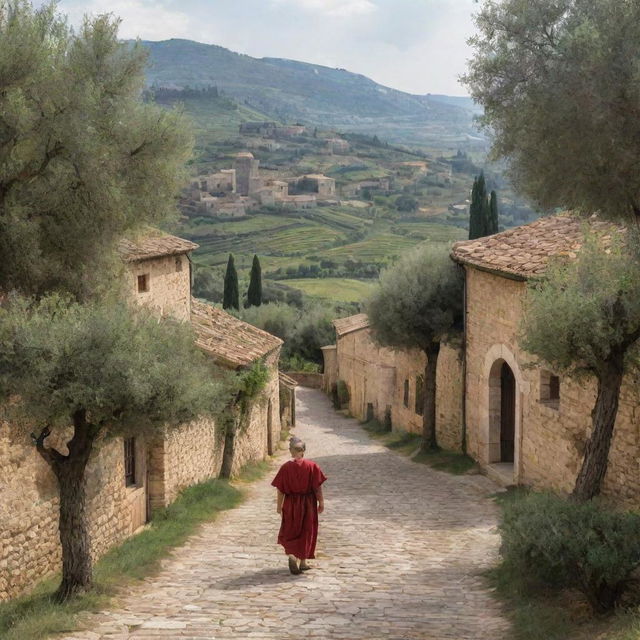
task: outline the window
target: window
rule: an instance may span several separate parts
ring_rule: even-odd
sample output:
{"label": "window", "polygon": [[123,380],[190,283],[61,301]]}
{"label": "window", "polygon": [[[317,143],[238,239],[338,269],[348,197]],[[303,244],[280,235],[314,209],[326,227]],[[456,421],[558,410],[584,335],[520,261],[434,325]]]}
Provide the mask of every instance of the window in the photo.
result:
{"label": "window", "polygon": [[149,274],[143,274],[137,276],[137,284],[138,292],[140,293],[149,291]]}
{"label": "window", "polygon": [[415,413],[419,415],[423,415],[424,411],[424,376],[420,375],[416,377],[416,384],[415,407]]}
{"label": "window", "polygon": [[560,378],[551,372],[546,370],[541,370],[540,387],[540,402],[554,409],[559,409],[560,395]]}
{"label": "window", "polygon": [[125,486],[130,487],[136,484],[135,453],[135,438],[124,438],[124,455],[125,477]]}
{"label": "window", "polygon": [[177,256],[175,259],[175,271],[177,272],[181,272],[183,268],[182,256]]}
{"label": "window", "polygon": [[404,382],[404,390],[403,403],[405,408],[409,408],[409,390],[410,386],[409,381],[407,378]]}

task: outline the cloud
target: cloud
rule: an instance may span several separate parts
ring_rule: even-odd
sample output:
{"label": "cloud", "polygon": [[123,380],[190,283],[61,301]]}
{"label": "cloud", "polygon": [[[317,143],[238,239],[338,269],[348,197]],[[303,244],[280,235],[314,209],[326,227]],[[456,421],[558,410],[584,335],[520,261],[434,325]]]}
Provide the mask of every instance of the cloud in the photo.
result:
{"label": "cloud", "polygon": [[118,37],[125,39],[133,39],[138,38],[150,40],[161,40],[178,37],[188,38],[192,33],[190,17],[183,12],[171,9],[156,0],[111,0],[107,6],[102,0],[92,0],[84,3],[68,2],[60,2],[59,7],[63,12],[68,14],[71,24],[79,25],[84,14],[94,15],[111,13],[122,19]]}
{"label": "cloud", "polygon": [[375,11],[377,7],[372,0],[271,0],[275,6],[285,4],[301,9],[312,12],[321,13],[329,17],[344,18],[371,13]]}

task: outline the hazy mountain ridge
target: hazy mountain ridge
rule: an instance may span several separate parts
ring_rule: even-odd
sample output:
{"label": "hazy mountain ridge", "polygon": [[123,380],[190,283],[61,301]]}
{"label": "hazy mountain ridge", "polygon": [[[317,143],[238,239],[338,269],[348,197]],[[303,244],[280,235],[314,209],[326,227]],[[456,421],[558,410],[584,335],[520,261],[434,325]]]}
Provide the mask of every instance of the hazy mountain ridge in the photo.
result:
{"label": "hazy mountain ridge", "polygon": [[383,86],[360,74],[303,62],[278,58],[258,58],[236,53],[222,47],[185,40],[174,39],[160,42],[143,41],[150,52],[150,66],[147,72],[148,84],[166,87],[198,87],[214,85],[230,96],[275,118],[288,121],[299,120],[309,124],[350,126],[351,125],[374,126],[377,120],[409,122],[410,128],[436,124],[455,127],[457,133],[472,128],[471,99],[414,95]]}

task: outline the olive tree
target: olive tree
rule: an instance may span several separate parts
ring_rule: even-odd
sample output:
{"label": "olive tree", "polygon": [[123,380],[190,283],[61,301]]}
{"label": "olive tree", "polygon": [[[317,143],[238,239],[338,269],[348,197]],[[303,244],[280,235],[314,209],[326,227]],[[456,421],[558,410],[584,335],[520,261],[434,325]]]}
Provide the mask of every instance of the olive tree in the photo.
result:
{"label": "olive tree", "polygon": [[527,294],[521,344],[526,350],[537,355],[557,371],[579,379],[596,378],[597,394],[591,415],[592,425],[591,435],[586,444],[583,461],[572,495],[577,500],[587,500],[599,494],[607,468],[609,452],[616,419],[623,375],[638,365],[637,341],[640,337],[640,264],[636,258],[638,250],[635,239],[614,233],[612,241],[590,232],[574,261],[557,261],[549,267],[541,280],[531,282]]}
{"label": "olive tree", "polygon": [[0,256],[0,290],[15,290],[40,295],[52,290],[67,290],[80,300],[95,295],[99,282],[119,265],[112,249],[125,232],[147,223],[154,223],[176,214],[177,193],[183,182],[183,166],[191,151],[191,136],[179,112],[166,110],[142,100],[147,55],[141,44],[122,43],[117,38],[118,20],[108,15],[85,20],[77,32],[73,32],[51,3],[36,10],[25,0],[0,0]]}
{"label": "olive tree", "polygon": [[486,0],[476,18],[478,33],[469,40],[475,51],[463,80],[475,100],[484,107],[483,123],[493,135],[493,155],[507,160],[515,187],[544,209],[563,207],[588,213],[599,212],[606,217],[636,220],[640,215],[640,173],[636,167],[640,150],[640,11],[640,3],[629,1],[604,2],[600,0]]}
{"label": "olive tree", "polygon": [[450,260],[448,247],[444,245],[428,245],[409,252],[397,263],[382,273],[377,287],[368,302],[367,307],[374,338],[380,345],[403,349],[417,348],[425,353],[423,425],[423,449],[437,449],[436,420],[436,382],[437,364],[442,342],[459,332],[462,324],[464,279],[461,270]]}
{"label": "olive tree", "polygon": [[[193,335],[187,325],[157,317],[142,309],[135,310],[117,301],[79,304],[59,296],[47,296],[35,302],[13,297],[0,308],[0,399],[11,429],[27,431],[35,428],[32,437],[39,453],[54,473],[59,487],[59,527],[62,552],[62,581],[57,592],[57,599],[62,601],[91,585],[91,561],[86,498],[86,468],[91,455],[100,443],[115,436],[153,433],[201,415],[216,413],[225,403],[223,376],[195,346]],[[47,440],[52,434],[57,442],[68,437],[65,447],[47,446]]]}

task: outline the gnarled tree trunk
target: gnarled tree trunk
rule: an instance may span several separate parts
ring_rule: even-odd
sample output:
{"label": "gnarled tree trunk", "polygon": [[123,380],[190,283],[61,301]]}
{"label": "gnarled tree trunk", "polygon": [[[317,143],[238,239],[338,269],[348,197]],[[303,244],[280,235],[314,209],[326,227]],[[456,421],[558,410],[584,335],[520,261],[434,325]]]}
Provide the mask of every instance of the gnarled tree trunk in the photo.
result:
{"label": "gnarled tree trunk", "polygon": [[59,509],[59,532],[62,551],[62,581],[55,595],[56,601],[63,602],[79,592],[87,590],[92,585],[92,570],[91,547],[86,508],[86,485],[85,472],[96,435],[96,428],[87,422],[85,410],[78,410],[73,414],[74,434],[68,444],[69,454],[64,455],[52,448],[44,447],[44,441],[50,433],[48,428],[42,432],[36,442],[39,453],[51,467],[58,481],[60,502]]}
{"label": "gnarled tree trunk", "polygon": [[436,426],[436,396],[437,388],[436,384],[437,366],[440,349],[440,342],[433,342],[424,350],[427,357],[427,361],[424,372],[424,396],[423,419],[423,439],[422,448],[426,451],[433,451],[438,449]]}
{"label": "gnarled tree trunk", "polygon": [[572,493],[572,499],[579,501],[586,501],[598,495],[607,470],[609,454],[614,427],[618,411],[619,398],[623,375],[624,353],[618,350],[605,362],[597,375],[597,397],[592,414],[592,433],[586,445],[583,462]]}

